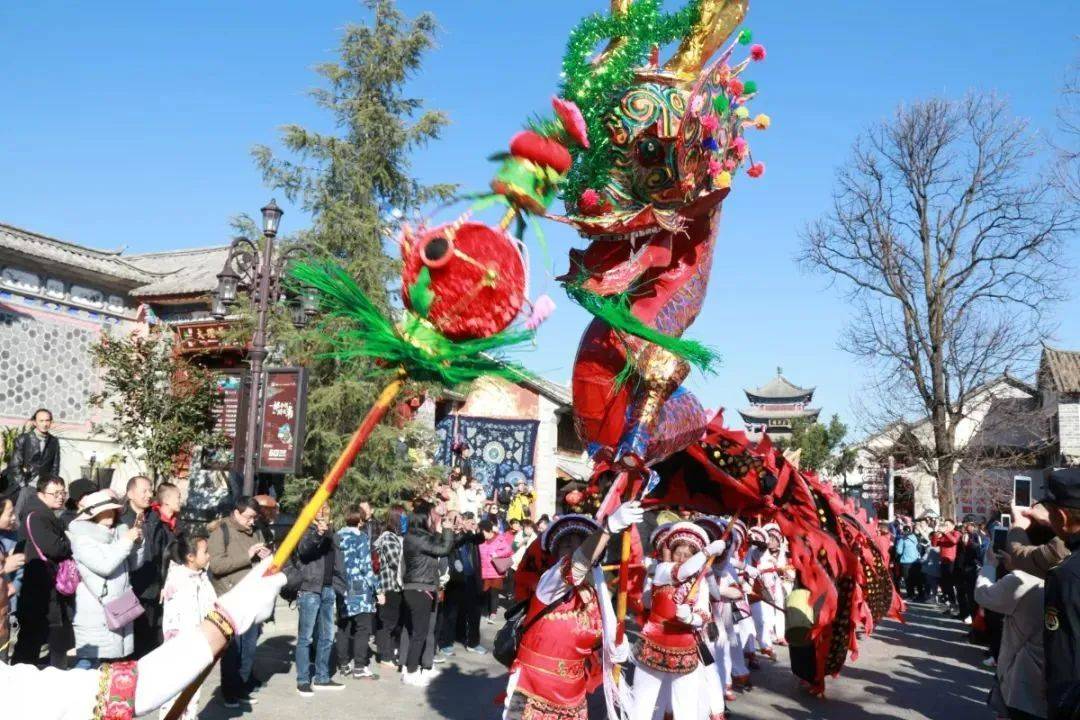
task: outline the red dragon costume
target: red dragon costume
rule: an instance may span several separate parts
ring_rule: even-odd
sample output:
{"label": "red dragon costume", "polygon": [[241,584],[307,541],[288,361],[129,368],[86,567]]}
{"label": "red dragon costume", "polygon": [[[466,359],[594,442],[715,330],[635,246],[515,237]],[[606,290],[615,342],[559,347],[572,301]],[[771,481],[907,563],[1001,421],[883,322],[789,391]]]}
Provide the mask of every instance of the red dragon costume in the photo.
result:
{"label": "red dragon costume", "polygon": [[[588,17],[572,32],[564,62],[564,80],[552,120],[539,120],[513,138],[492,184],[493,193],[473,207],[499,203],[507,209],[498,229],[467,220],[405,233],[406,290],[425,265],[440,304],[455,316],[463,306],[488,307],[478,320],[486,332],[504,327],[520,310],[524,275],[515,252],[481,262],[485,236],[497,237],[504,248],[513,222],[520,238],[529,217],[540,215],[574,226],[589,244],[570,252],[570,271],[561,278],[570,296],[595,316],[582,339],[573,368],[573,407],[578,430],[593,458],[592,497],[606,496],[600,516],[622,499],[637,496],[653,472],[661,478],[646,504],[690,508],[703,513],[753,515],[777,524],[789,543],[789,560],[796,574],[794,598],[804,599],[810,629],[792,648],[793,671],[818,691],[857,649],[856,628],[869,632],[877,621],[903,607],[889,580],[888,560],[876,543],[877,523],[844,503],[828,483],[791,465],[765,438],[757,443],[723,425],[721,414],[709,419],[698,400],[680,386],[693,365],[707,370],[715,357],[708,347],[683,337],[702,307],[715,254],[722,207],[740,170],[753,179],[764,174],[764,164],[753,160],[745,132],[768,128],[772,120],[747,108],[759,91],[751,70],[767,54],[746,29],[736,31],[748,10],[748,0],[692,0],[675,12],[663,13],[661,0],[612,0],[611,14]],[[527,554],[519,573],[524,588],[551,564],[536,547]],[[476,334],[477,328],[443,327],[437,305],[424,308],[444,333]],[[678,42],[674,55],[661,63],[659,48]],[[554,216],[547,209],[561,197],[566,213]],[[603,39],[610,42],[601,53],[592,51]],[[513,301],[498,304],[505,287]]]}

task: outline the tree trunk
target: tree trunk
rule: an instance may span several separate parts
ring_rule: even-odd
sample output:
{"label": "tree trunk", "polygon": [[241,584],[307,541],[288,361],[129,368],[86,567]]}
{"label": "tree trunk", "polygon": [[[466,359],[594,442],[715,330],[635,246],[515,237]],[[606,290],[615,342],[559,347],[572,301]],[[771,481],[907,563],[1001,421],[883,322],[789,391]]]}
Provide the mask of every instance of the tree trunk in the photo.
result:
{"label": "tree trunk", "polygon": [[956,510],[954,482],[955,476],[955,470],[952,462],[939,459],[936,475],[940,514],[941,518],[955,519]]}

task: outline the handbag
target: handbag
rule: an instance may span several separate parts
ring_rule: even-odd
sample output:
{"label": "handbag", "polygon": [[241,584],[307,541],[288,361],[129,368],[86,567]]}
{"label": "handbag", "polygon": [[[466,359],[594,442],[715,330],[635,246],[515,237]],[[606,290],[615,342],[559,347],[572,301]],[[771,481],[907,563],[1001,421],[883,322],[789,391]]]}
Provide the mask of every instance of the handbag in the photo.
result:
{"label": "handbag", "polygon": [[[104,602],[101,597],[97,598],[103,609],[107,627],[113,631],[120,631],[126,627],[145,612],[138,598],[130,587],[116,598],[108,602]],[[107,588],[103,586],[103,593]]]}
{"label": "handbag", "polygon": [[30,528],[30,518],[34,513],[30,512],[26,520],[26,532],[39,557],[51,566],[54,574],[54,587],[59,594],[66,596],[73,596],[81,579],[78,567],[73,558],[67,558],[57,563],[48,559],[37,544],[32,535]]}
{"label": "handbag", "polygon": [[513,557],[511,556],[504,557],[495,557],[491,558],[491,562],[494,568],[501,576],[505,576],[512,565]]}
{"label": "handbag", "polygon": [[497,632],[492,645],[492,655],[496,660],[509,669],[517,656],[522,638],[526,631],[547,614],[570,597],[575,589],[571,587],[568,591],[551,603],[545,606],[529,621],[525,623],[525,618],[530,600],[525,600],[512,606],[506,610],[504,617],[506,621],[502,628]]}

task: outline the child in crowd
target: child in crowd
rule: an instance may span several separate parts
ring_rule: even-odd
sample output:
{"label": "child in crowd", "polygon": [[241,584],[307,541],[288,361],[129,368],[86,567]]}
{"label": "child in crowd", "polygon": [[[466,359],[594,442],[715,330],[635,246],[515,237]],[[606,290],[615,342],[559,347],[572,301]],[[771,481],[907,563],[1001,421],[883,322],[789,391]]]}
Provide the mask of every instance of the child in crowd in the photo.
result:
{"label": "child in crowd", "polygon": [[370,654],[370,641],[375,629],[376,602],[381,606],[385,601],[379,575],[373,566],[371,542],[368,533],[361,529],[366,522],[366,514],[358,507],[351,510],[346,517],[346,526],[337,532],[338,553],[338,571],[342,576],[346,590],[339,598],[337,626],[337,654],[342,674],[359,679],[375,679],[375,675],[369,666]]}
{"label": "child in crowd", "polygon": [[[169,548],[169,564],[162,592],[163,600],[162,631],[166,641],[174,637],[182,631],[197,626],[208,613],[213,610],[217,596],[209,579],[207,570],[210,559],[207,536],[180,533]],[[194,720],[198,717],[200,690],[198,690],[180,717],[184,720]],[[160,708],[160,718],[166,718],[173,704],[175,698]]]}

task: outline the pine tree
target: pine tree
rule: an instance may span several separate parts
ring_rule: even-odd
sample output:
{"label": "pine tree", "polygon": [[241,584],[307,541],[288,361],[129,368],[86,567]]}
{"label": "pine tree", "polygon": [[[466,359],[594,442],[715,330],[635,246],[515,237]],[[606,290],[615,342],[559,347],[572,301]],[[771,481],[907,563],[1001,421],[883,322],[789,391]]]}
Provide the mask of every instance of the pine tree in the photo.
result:
{"label": "pine tree", "polygon": [[[321,257],[334,259],[348,271],[374,301],[388,310],[394,305],[390,287],[397,276],[398,262],[384,251],[383,241],[390,229],[387,221],[394,211],[408,212],[431,200],[449,196],[449,186],[425,187],[409,174],[409,153],[436,139],[448,120],[443,113],[424,109],[422,100],[405,95],[404,84],[420,68],[423,55],[434,43],[435,20],[427,12],[409,20],[399,12],[392,0],[367,0],[372,16],[368,23],[347,26],[340,44],[338,60],[316,68],[326,85],[311,92],[317,104],[330,114],[337,131],[327,135],[292,124],[283,128],[283,142],[291,157],[276,157],[268,147],[258,146],[252,151],[267,183],[304,207],[313,216],[313,227],[292,239],[308,244]],[[286,492],[286,504],[295,504],[326,473],[384,385],[321,355],[329,350],[324,329],[294,329],[282,318],[276,318],[274,339],[290,361],[305,365],[310,371],[306,443],[303,451],[304,475]],[[383,422],[348,473],[338,493],[338,507],[361,497],[381,506],[408,497],[425,478],[409,450],[425,440],[415,428],[397,428]]]}

